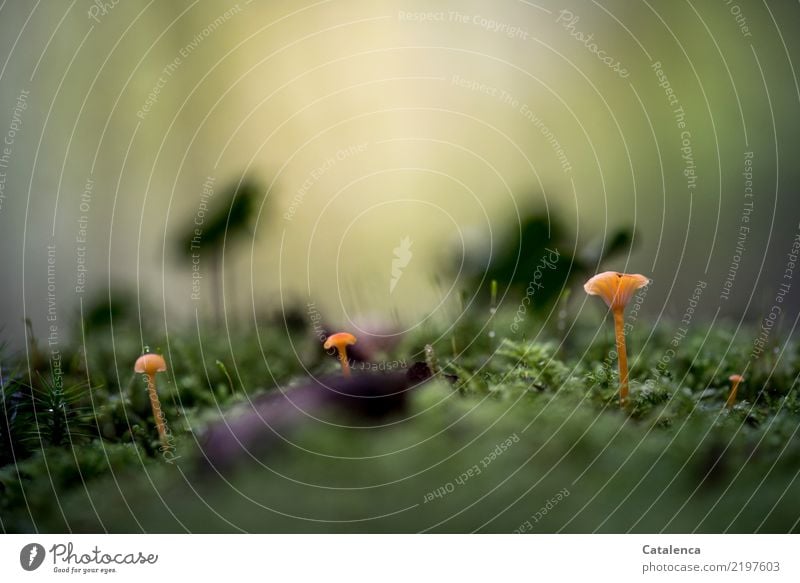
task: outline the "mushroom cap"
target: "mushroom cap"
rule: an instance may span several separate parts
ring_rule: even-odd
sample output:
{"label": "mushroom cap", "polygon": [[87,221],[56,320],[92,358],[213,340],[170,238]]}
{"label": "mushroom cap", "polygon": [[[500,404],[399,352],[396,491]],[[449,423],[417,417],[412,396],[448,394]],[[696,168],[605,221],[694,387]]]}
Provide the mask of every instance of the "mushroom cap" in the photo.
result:
{"label": "mushroom cap", "polygon": [[167,370],[167,366],[165,360],[161,355],[154,353],[145,353],[136,360],[134,371],[138,373],[154,374],[157,372],[163,372]]}
{"label": "mushroom cap", "polygon": [[648,278],[639,274],[627,274],[611,271],[607,271],[594,276],[583,285],[587,294],[600,296],[611,309],[624,308],[630,300],[634,292],[650,283]]}
{"label": "mushroom cap", "polygon": [[743,381],[744,381],[744,377],[741,375],[737,374],[733,374],[729,376],[729,381],[733,383],[739,383]]}
{"label": "mushroom cap", "polygon": [[356,343],[356,337],[349,333],[341,332],[330,335],[326,340],[323,346],[325,350],[335,347],[339,349],[346,346],[352,345]]}

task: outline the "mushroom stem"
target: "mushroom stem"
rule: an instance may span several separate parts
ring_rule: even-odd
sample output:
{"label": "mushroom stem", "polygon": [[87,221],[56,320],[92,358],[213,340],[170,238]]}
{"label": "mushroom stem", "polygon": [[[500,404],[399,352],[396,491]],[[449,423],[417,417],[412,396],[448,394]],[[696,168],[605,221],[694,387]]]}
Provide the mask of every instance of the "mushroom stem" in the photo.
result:
{"label": "mushroom stem", "polygon": [[619,395],[620,399],[620,406],[624,407],[627,403],[629,390],[628,369],[625,337],[624,328],[624,307],[616,307],[613,310],[618,361],[620,389]]}
{"label": "mushroom stem", "polygon": [[728,397],[726,401],[726,408],[731,409],[735,404],[739,385],[741,382],[741,378],[736,378],[732,380],[732,387]]}
{"label": "mushroom stem", "polygon": [[346,348],[344,346],[340,346],[337,348],[342,370],[343,376],[350,377],[351,373],[349,364],[346,352]]}
{"label": "mushroom stem", "polygon": [[162,445],[166,445],[168,441],[163,415],[161,410],[160,403],[157,393],[154,373],[147,373],[147,388],[158,433]]}

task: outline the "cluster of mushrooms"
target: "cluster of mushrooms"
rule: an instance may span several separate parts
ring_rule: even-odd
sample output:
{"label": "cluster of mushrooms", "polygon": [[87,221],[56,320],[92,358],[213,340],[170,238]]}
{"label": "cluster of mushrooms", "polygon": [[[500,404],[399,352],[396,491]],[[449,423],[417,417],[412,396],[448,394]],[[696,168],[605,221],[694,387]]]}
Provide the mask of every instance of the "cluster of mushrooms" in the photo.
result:
{"label": "cluster of mushrooms", "polygon": [[[629,379],[624,324],[624,315],[626,307],[636,291],[648,285],[651,281],[641,274],[630,274],[608,271],[593,276],[583,286],[587,294],[600,297],[612,312],[615,330],[616,349],[619,374],[619,401],[622,408],[626,408],[629,392]],[[168,370],[163,356],[153,353],[145,353],[135,362],[135,372],[145,375],[150,400],[160,440],[164,442],[167,438],[163,416],[157,394],[155,377],[156,373]],[[356,336],[346,332],[340,332],[328,336],[323,345],[324,350],[336,349],[343,376],[349,378],[351,374],[346,348],[356,343]],[[739,386],[745,379],[742,375],[734,374],[729,377],[732,386],[725,405],[729,409],[734,406]]]}

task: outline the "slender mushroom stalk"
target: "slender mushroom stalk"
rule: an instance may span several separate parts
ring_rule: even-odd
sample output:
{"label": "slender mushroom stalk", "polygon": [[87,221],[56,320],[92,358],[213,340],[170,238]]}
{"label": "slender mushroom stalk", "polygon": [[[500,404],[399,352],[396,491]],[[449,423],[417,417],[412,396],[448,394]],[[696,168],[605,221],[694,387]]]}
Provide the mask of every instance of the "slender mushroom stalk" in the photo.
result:
{"label": "slender mushroom stalk", "polygon": [[635,291],[649,284],[650,280],[645,276],[637,274],[626,274],[608,271],[596,275],[586,282],[584,288],[587,294],[600,296],[613,313],[620,382],[620,405],[624,407],[627,402],[629,390],[627,357],[624,326],[624,311]]}
{"label": "slender mushroom stalk", "polygon": [[739,384],[744,381],[744,377],[738,374],[734,374],[729,377],[729,381],[732,383],[732,387],[726,402],[726,406],[729,410],[735,405]]}
{"label": "slender mushroom stalk", "polygon": [[342,369],[343,376],[347,377],[351,376],[350,368],[346,351],[346,347],[356,343],[356,337],[349,333],[342,332],[340,333],[335,333],[328,337],[323,346],[326,351],[334,347],[337,349],[340,362]]}
{"label": "slender mushroom stalk", "polygon": [[615,332],[615,337],[618,362],[620,389],[620,406],[624,407],[627,402],[629,391],[629,374],[627,360],[627,352],[624,329],[624,309],[616,308],[613,313]]}
{"label": "slender mushroom stalk", "polygon": [[147,379],[147,387],[154,417],[160,441],[163,445],[167,445],[168,441],[167,432],[156,389],[156,372],[163,372],[167,370],[166,362],[162,356],[152,353],[146,353],[138,358],[135,364],[135,372],[146,375]]}

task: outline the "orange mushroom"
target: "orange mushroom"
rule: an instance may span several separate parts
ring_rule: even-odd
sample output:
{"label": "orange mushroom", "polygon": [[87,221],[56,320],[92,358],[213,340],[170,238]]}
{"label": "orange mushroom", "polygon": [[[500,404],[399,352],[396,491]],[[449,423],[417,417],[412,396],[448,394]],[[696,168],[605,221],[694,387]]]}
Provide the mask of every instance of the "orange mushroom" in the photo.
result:
{"label": "orange mushroom", "polygon": [[146,353],[139,357],[135,364],[134,372],[146,375],[147,379],[147,388],[156,425],[160,440],[163,446],[168,443],[167,432],[156,389],[156,372],[163,372],[167,370],[166,362],[162,356],[154,353]]}
{"label": "orange mushroom", "polygon": [[347,377],[351,376],[349,364],[346,352],[346,347],[356,343],[356,337],[350,333],[343,332],[333,334],[327,338],[323,346],[326,351],[334,347],[337,349],[339,358],[341,364],[343,375]]}
{"label": "orange mushroom", "polygon": [[729,410],[735,405],[739,384],[745,380],[743,376],[738,374],[734,374],[729,377],[729,381],[732,383],[732,387],[726,402],[726,406]]}
{"label": "orange mushroom", "polygon": [[611,310],[614,317],[615,332],[620,382],[620,405],[624,406],[627,401],[629,391],[627,358],[624,325],[624,310],[636,290],[648,285],[650,281],[647,277],[637,274],[626,274],[610,271],[595,275],[585,283],[584,288],[587,294],[600,296]]}

